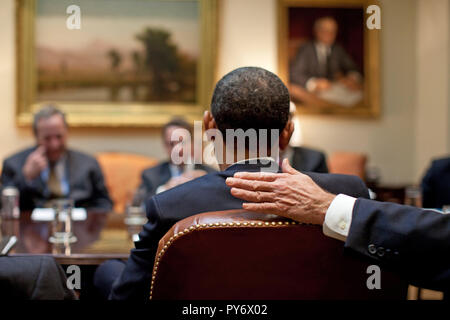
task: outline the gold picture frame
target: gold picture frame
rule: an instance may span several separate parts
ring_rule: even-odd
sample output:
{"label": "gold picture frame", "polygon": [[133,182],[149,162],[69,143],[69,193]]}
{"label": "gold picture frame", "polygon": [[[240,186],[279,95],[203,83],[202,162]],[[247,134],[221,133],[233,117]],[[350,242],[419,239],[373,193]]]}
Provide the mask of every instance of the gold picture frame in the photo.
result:
{"label": "gold picture frame", "polygon": [[[277,6],[278,22],[278,66],[279,74],[283,81],[289,85],[291,96],[297,106],[297,112],[301,114],[341,116],[347,117],[366,118],[376,118],[380,116],[380,30],[376,29],[368,29],[366,26],[366,20],[368,16],[365,9],[370,5],[379,5],[378,1],[370,0],[278,0]],[[363,80],[361,80],[363,90],[362,97],[359,101],[350,107],[345,107],[341,105],[320,99],[312,94],[304,87],[298,91],[300,86],[290,83],[290,71],[293,54],[291,37],[294,32],[289,29],[291,25],[288,18],[296,16],[288,10],[303,10],[301,9],[316,10],[323,12],[335,10],[360,9],[362,14],[361,32],[362,36],[361,47],[363,48],[362,59],[362,64]]]}
{"label": "gold picture frame", "polygon": [[35,43],[35,27],[36,5],[37,0],[16,0],[16,19],[17,83],[16,122],[19,127],[30,126],[32,121],[33,113],[46,103],[54,103],[66,113],[68,122],[73,127],[159,127],[175,116],[182,116],[189,121],[201,119],[203,111],[208,108],[216,76],[217,42],[218,0],[144,0],[158,2],[198,2],[199,47],[200,51],[198,57],[195,76],[196,80],[195,91],[195,101],[191,103],[179,102],[159,102],[145,103],[141,102],[119,103],[106,101],[98,102],[45,101],[36,102],[37,82]]}

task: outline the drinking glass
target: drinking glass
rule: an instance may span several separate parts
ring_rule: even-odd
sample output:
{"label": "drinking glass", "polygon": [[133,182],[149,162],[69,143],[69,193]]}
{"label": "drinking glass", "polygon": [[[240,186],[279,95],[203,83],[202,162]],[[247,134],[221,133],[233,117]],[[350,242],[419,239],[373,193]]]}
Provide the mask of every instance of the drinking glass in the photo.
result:
{"label": "drinking glass", "polygon": [[54,217],[52,225],[52,235],[49,239],[50,242],[58,244],[65,243],[72,243],[77,241],[77,238],[73,235],[72,230],[72,219],[73,199],[57,199],[52,201],[52,207],[54,211]]}
{"label": "drinking glass", "polygon": [[129,205],[126,209],[126,214],[125,221],[124,221],[127,226],[128,231],[134,241],[138,239],[138,235],[141,230],[142,230],[142,226],[147,222],[147,220],[145,212],[145,207],[143,206],[133,206]]}

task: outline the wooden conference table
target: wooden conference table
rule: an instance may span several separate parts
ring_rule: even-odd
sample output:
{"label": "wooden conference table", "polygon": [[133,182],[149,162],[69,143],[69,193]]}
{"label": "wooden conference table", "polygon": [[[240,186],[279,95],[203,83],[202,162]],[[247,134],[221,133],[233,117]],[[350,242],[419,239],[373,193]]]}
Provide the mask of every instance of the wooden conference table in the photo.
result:
{"label": "wooden conference table", "polygon": [[52,233],[52,222],[34,221],[31,218],[31,212],[22,212],[20,218],[16,220],[3,221],[3,228],[8,228],[8,233],[12,233],[17,236],[18,242],[14,248],[10,253],[11,256],[42,255],[51,255],[62,265],[98,265],[109,259],[127,259],[130,251],[134,246],[131,236],[131,231],[125,223],[123,214],[110,213],[88,212],[86,221],[74,221],[72,226],[73,232],[77,238],[77,242],[70,244],[52,244],[48,240]]}

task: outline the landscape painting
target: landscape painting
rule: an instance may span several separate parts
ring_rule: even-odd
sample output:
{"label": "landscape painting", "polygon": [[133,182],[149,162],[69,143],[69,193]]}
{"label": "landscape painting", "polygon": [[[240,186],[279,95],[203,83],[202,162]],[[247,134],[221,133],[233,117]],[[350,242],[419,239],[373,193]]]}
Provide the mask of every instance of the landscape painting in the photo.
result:
{"label": "landscape painting", "polygon": [[[127,111],[124,117],[138,113],[149,118],[156,125],[154,119],[162,119],[161,115],[166,114],[165,118],[199,109],[199,104],[205,103],[208,90],[205,78],[212,77],[214,68],[209,69],[210,74],[205,74],[205,63],[212,67],[212,50],[204,46],[208,39],[213,39],[215,26],[211,25],[210,32],[202,31],[202,22],[214,13],[214,1],[158,0],[35,0],[31,6],[28,1],[22,1],[18,8],[22,24],[19,30],[23,47],[30,47],[33,55],[29,61],[18,67],[23,69],[19,76],[32,73],[34,82],[30,83],[32,91],[27,99],[34,107],[47,103],[54,103],[67,106],[69,119],[80,118],[87,110],[94,117],[109,110],[100,121],[107,125],[113,115]],[[69,28],[68,24],[71,14],[69,7],[74,5],[79,8],[79,28]],[[31,31],[31,36],[23,36],[27,31]],[[138,116],[138,122],[144,118]],[[24,83],[18,84],[27,87]]]}
{"label": "landscape painting", "polygon": [[74,31],[65,27],[67,18],[66,9],[74,1],[46,0],[37,2],[36,29],[36,57],[38,76],[38,101],[54,100],[63,101],[140,101],[144,102],[163,101],[195,102],[196,67],[200,49],[198,10],[198,2],[160,2],[136,0],[121,1],[117,0],[86,0],[78,2],[81,12],[81,29]]}

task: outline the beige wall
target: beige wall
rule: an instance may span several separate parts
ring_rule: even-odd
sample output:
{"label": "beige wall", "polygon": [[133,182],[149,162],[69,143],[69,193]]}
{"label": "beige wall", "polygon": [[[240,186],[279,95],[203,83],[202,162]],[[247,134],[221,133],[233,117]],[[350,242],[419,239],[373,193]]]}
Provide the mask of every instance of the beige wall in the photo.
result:
{"label": "beige wall", "polygon": [[449,152],[450,137],[448,120],[450,116],[449,82],[450,49],[449,0],[418,0],[417,15],[417,43],[416,62],[417,70],[416,117],[415,121],[416,127],[416,155],[415,170],[417,175],[424,171],[429,164],[430,156],[442,156]]}
{"label": "beige wall", "polygon": [[[427,134],[426,124],[420,124],[420,137],[416,138],[417,115],[421,115],[427,112],[426,94],[416,103],[417,94],[415,89],[422,84],[418,77],[427,67],[427,59],[421,59],[415,54],[423,43],[422,38],[416,35],[417,23],[423,18],[417,15],[416,0],[403,0],[389,1],[383,0],[382,5],[382,37],[381,41],[382,73],[382,116],[376,120],[362,120],[334,119],[329,117],[307,116],[302,117],[302,131],[304,144],[321,148],[328,153],[338,150],[350,150],[368,153],[370,159],[370,163],[380,167],[383,181],[391,183],[411,182],[421,175],[422,163],[428,162],[431,157],[437,155],[439,148],[422,149],[422,139],[429,139],[434,136]],[[221,13],[218,75],[222,75],[236,67],[247,65],[261,66],[277,72],[276,0],[224,0]],[[14,27],[13,0],[2,0],[0,4],[0,42],[2,46],[0,53],[0,94],[1,108],[0,127],[0,158],[33,142],[28,130],[18,130],[14,124],[15,86]],[[116,150],[134,152],[160,157],[162,151],[158,132],[145,130],[126,130],[99,129],[95,130],[72,130],[70,145],[89,152]],[[442,106],[446,101],[440,88],[438,97],[437,118],[443,110]],[[427,25],[430,30],[436,30],[435,34],[441,34],[440,24],[430,20]],[[438,128],[438,134],[445,137],[449,131],[449,122]],[[417,0],[423,2],[418,5],[428,7],[427,0]],[[446,139],[447,147],[441,154],[449,151],[450,143]],[[450,70],[449,63],[447,58],[446,67],[441,70]],[[442,118],[449,119],[449,114],[443,114]],[[450,10],[446,10],[448,22]],[[447,44],[450,37],[446,34]],[[447,0],[432,0],[438,2]],[[422,110],[416,113],[416,108]],[[439,61],[446,60],[441,57]]]}

